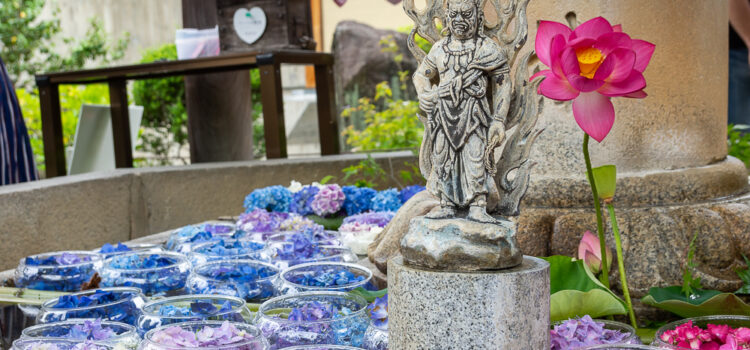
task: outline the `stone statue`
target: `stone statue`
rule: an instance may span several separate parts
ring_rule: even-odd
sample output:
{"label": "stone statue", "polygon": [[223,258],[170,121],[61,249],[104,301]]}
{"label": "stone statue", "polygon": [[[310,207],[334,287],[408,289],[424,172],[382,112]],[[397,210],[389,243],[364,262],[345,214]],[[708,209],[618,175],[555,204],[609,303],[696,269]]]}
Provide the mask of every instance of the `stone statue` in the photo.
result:
{"label": "stone statue", "polygon": [[[535,128],[539,99],[535,97],[535,84],[528,84],[527,57],[521,62],[524,69],[516,69],[516,82],[511,77],[512,65],[526,38],[525,8],[528,0],[510,0],[504,8],[498,0],[429,0],[423,12],[416,11],[412,0],[406,0],[403,5],[417,25],[410,36],[409,47],[421,63],[414,75],[413,79],[419,98],[420,118],[426,127],[420,155],[420,169],[427,182],[427,190],[440,204],[425,216],[412,215],[406,207],[399,215],[412,216],[408,232],[401,241],[401,252],[407,264],[431,268],[454,270],[489,270],[513,267],[521,263],[522,256],[515,238],[516,224],[508,217],[518,215],[519,203],[525,192],[532,163],[528,161],[529,146],[541,131]],[[485,20],[486,1],[491,1],[498,13],[498,23],[490,29]],[[413,43],[416,32],[434,43],[429,53],[425,53]],[[443,31],[437,36],[436,17],[445,25]],[[512,21],[516,29],[509,35],[507,29]]]}

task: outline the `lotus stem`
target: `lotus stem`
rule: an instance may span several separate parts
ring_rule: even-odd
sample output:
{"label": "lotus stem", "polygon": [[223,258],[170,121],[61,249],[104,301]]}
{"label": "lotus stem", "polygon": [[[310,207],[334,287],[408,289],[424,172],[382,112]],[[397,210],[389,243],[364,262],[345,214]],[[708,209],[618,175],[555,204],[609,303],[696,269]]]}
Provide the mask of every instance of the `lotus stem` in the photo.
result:
{"label": "lotus stem", "polygon": [[609,274],[609,268],[607,264],[606,244],[603,227],[603,220],[600,200],[596,186],[593,173],[589,152],[589,144],[590,136],[584,132],[583,148],[583,152],[587,170],[587,176],[592,192],[596,214],[597,226],[597,232],[600,243],[602,272],[599,278],[602,283],[608,288],[610,287]]}
{"label": "lotus stem", "polygon": [[621,238],[613,205],[608,202],[607,206],[612,226],[616,247],[617,260],[622,289],[622,290],[627,306],[631,324],[637,331],[638,327],[629,291],[627,283],[626,272],[625,272]]}

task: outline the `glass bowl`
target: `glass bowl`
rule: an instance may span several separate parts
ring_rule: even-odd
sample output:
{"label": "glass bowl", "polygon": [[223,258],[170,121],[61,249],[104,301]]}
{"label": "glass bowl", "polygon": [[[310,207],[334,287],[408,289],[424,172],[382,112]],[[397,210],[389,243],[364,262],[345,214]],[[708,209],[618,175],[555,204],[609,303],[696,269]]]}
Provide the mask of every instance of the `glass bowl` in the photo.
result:
{"label": "glass bowl", "polygon": [[110,350],[114,348],[109,345],[98,342],[72,340],[53,338],[25,338],[14,341],[11,350],[47,350],[51,349],[60,350]]}
{"label": "glass bowl", "polygon": [[189,262],[184,255],[170,252],[155,253],[141,252],[136,252],[128,254],[118,255],[105,260],[104,265],[100,271],[101,285],[105,287],[114,287],[123,286],[140,288],[145,295],[149,296],[158,295],[164,293],[172,295],[181,294],[191,267]]}
{"label": "glass bowl", "polygon": [[192,249],[193,245],[216,240],[223,238],[231,238],[237,234],[236,226],[233,223],[220,221],[212,221],[196,225],[189,225],[176,230],[171,234],[165,246],[167,250],[176,251],[183,253],[189,253]]}
{"label": "glass bowl", "polygon": [[278,297],[264,302],[256,315],[256,323],[269,342],[272,349],[279,349],[297,345],[328,344],[360,347],[370,322],[366,309],[368,304],[361,296],[340,292],[309,292],[295,295]]}
{"label": "glass bowl", "polygon": [[189,293],[194,294],[226,295],[241,298],[249,302],[261,302],[278,295],[279,285],[279,269],[270,264],[258,261],[248,260],[219,260],[196,266],[188,278],[186,285]]}
{"label": "glass bowl", "polygon": [[[616,343],[604,344],[596,344],[599,345],[641,345],[642,343],[636,333],[635,329],[631,326],[627,324],[615,321],[598,319],[589,320],[604,325],[604,329],[616,331],[620,332],[621,334],[625,334],[624,338],[620,341]],[[564,323],[574,321],[572,320],[562,321],[554,322],[550,328],[554,331],[558,327],[564,324]],[[572,347],[570,346],[565,349],[580,349],[585,347]],[[557,349],[554,346],[553,349]]]}
{"label": "glass bowl", "polygon": [[15,271],[15,282],[17,287],[39,290],[71,292],[75,292],[81,289],[82,284],[89,282],[94,274],[101,265],[101,259],[99,254],[88,251],[61,251],[31,256],[21,259]]}
{"label": "glass bowl", "polygon": [[314,243],[307,245],[297,245],[292,242],[274,242],[269,244],[269,251],[272,263],[281,269],[285,269],[289,267],[305,263],[320,262],[344,262],[353,263],[358,261],[358,257],[349,249],[341,246],[335,246],[321,245]]}
{"label": "glass bowl", "polygon": [[[132,325],[136,325],[138,319],[145,304],[145,298],[141,293],[140,289],[136,288],[131,288],[124,287],[120,288],[104,288],[76,293],[47,301],[43,304],[40,311],[37,316],[36,323],[43,323],[57,322],[72,319],[85,319],[100,318],[104,320],[120,322]],[[78,298],[84,297],[93,298],[96,300],[87,306],[73,307],[62,307],[58,306],[59,302],[73,297]],[[112,298],[103,303],[99,303],[100,298],[96,297],[102,292],[111,293]]]}
{"label": "glass bowl", "polygon": [[368,328],[364,336],[362,348],[369,350],[388,350],[388,343],[389,335],[388,330],[371,324]]}
{"label": "glass bowl", "polygon": [[[261,335],[260,331],[255,327],[251,325],[243,323],[212,321],[198,321],[194,322],[188,322],[165,326],[154,329],[148,332],[138,348],[140,350],[160,350],[183,349],[202,349],[225,350],[264,350],[268,349],[268,343]],[[250,336],[250,339],[245,339],[230,344],[220,345],[204,345],[199,347],[179,346],[165,344],[159,339],[159,335],[168,329],[170,332],[175,331],[171,327],[178,327],[193,334],[198,333],[208,333],[203,330],[207,327],[216,329],[227,325],[228,323],[239,331]]]}
{"label": "glass bowl", "polygon": [[215,295],[186,295],[165,298],[151,301],[143,307],[143,311],[137,322],[138,333],[142,335],[151,330],[161,326],[184,322],[213,320],[220,321],[245,322],[245,317],[250,318],[251,314],[244,300],[235,297]]}
{"label": "glass bowl", "polygon": [[226,239],[220,239],[222,240],[202,243],[193,247],[192,252],[187,255],[193,266],[197,266],[211,261],[235,259],[245,259],[270,262],[270,255],[265,244],[263,243],[246,240]]}
{"label": "glass bowl", "polygon": [[750,316],[730,315],[717,315],[715,316],[709,316],[689,318],[673,322],[665,325],[658,329],[651,344],[653,346],[664,349],[672,349],[676,350],[689,349],[669,344],[666,341],[662,340],[662,335],[666,332],[691,321],[693,325],[705,330],[709,324],[716,325],[726,325],[735,328],[743,327],[750,328]]}
{"label": "glass bowl", "polygon": [[[91,331],[91,323],[97,320],[89,319],[76,319],[72,320],[42,324],[26,328],[22,331],[21,338],[54,338],[83,341],[88,336],[92,336]],[[108,321],[101,321],[101,328],[114,332],[108,339],[89,339],[114,346],[121,345],[128,349],[135,349],[140,341],[139,337],[134,326],[124,323]]]}
{"label": "glass bowl", "polygon": [[373,276],[372,271],[363,266],[348,263],[330,262],[317,262],[315,263],[307,263],[293,266],[281,272],[282,288],[282,294],[291,294],[303,292],[320,291],[336,291],[347,292],[355,289],[359,287],[367,287]]}

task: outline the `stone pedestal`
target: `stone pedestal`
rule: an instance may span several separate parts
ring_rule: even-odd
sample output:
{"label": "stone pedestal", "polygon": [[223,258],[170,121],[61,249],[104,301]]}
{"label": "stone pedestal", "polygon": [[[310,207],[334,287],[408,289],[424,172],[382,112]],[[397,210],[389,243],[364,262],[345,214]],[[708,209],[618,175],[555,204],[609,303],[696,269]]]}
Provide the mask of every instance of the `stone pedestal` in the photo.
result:
{"label": "stone pedestal", "polygon": [[541,259],[525,256],[521,265],[511,269],[486,272],[450,272],[419,269],[404,265],[402,257],[392,258],[388,264],[389,306],[389,350],[431,349],[492,349],[515,350],[546,349],[550,348],[549,333],[550,291],[548,263]]}

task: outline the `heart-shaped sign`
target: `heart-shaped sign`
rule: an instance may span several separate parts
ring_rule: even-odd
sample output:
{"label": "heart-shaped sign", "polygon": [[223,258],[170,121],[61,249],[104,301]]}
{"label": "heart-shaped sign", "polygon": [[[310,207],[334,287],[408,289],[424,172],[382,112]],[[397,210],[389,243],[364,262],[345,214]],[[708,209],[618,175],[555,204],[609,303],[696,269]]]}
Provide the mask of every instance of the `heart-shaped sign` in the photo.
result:
{"label": "heart-shaped sign", "polygon": [[252,44],[256,42],[261,38],[265,31],[267,26],[267,18],[265,13],[260,7],[254,7],[249,10],[242,8],[235,11],[233,21],[234,29],[241,40],[249,44]]}

